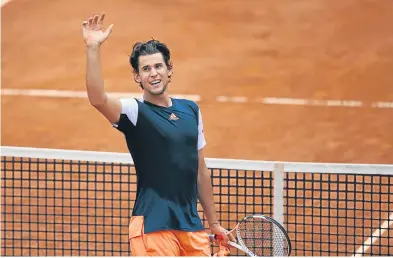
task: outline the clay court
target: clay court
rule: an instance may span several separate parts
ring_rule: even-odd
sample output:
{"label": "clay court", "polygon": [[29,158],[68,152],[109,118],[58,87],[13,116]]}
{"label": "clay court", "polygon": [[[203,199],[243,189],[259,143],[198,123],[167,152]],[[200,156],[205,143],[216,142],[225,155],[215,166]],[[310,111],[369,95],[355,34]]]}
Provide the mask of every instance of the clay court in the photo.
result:
{"label": "clay court", "polygon": [[[216,1],[203,4],[198,1],[171,1],[165,4],[160,1],[138,1],[120,0],[112,1],[34,0],[18,0],[7,3],[2,10],[2,89],[40,89],[84,91],[85,61],[84,44],[81,33],[81,22],[93,14],[105,11],[107,25],[114,23],[113,33],[102,48],[102,64],[107,92],[138,92],[139,88],[133,81],[128,58],[133,43],[153,37],[167,43],[173,52],[174,76],[170,88],[171,94],[198,94],[202,98],[200,102],[208,144],[206,150],[207,156],[225,158],[319,162],[393,163],[393,108],[372,108],[371,103],[380,101],[393,102],[393,16],[393,3],[389,1],[330,1],[326,0],[300,1]],[[2,95],[2,145],[127,152],[122,135],[112,128],[101,115],[90,106],[87,99],[14,96]],[[341,107],[282,105],[264,105],[253,100],[262,97],[347,100],[356,100],[365,103],[363,107]],[[217,96],[243,96],[249,99],[247,103],[217,102]]]}
{"label": "clay court", "polygon": [[[198,96],[203,117],[207,144],[205,153],[207,157],[258,160],[387,164],[393,164],[393,1],[348,0],[344,1],[316,0],[286,1],[244,0],[194,1],[178,0],[164,1],[98,0],[13,0],[2,7],[1,74],[2,146],[13,146],[118,152],[128,152],[123,136],[90,106],[87,98],[76,97],[85,90],[85,49],[81,31],[81,23],[90,16],[105,11],[107,15],[105,25],[115,24],[112,34],[102,47],[101,56],[105,87],[108,92],[142,93],[134,81],[128,59],[133,43],[154,38],[164,42],[171,48],[174,65],[174,76],[169,88],[171,94]],[[38,96],[28,96],[28,90],[40,90]],[[54,96],[48,96],[45,90],[55,90]],[[59,97],[66,91],[71,92],[69,97]]]}

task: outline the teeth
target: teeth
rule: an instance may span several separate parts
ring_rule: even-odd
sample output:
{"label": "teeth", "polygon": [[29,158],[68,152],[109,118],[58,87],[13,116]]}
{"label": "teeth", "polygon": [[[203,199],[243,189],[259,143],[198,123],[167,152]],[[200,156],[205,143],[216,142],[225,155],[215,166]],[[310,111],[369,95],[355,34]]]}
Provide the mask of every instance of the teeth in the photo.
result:
{"label": "teeth", "polygon": [[151,82],[151,84],[155,84],[153,85],[160,83],[160,81],[158,80],[156,81]]}

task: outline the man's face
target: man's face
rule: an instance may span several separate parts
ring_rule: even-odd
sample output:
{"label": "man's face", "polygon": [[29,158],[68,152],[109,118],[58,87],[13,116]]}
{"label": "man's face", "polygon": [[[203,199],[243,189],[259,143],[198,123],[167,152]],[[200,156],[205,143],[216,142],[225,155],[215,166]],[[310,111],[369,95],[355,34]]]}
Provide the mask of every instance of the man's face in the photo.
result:
{"label": "man's face", "polygon": [[172,70],[169,70],[164,61],[163,55],[160,53],[149,55],[144,55],[139,57],[139,72],[134,74],[135,80],[139,83],[141,83],[144,90],[150,94],[155,96],[160,95],[165,92],[166,89],[169,82],[169,78],[172,74]]}

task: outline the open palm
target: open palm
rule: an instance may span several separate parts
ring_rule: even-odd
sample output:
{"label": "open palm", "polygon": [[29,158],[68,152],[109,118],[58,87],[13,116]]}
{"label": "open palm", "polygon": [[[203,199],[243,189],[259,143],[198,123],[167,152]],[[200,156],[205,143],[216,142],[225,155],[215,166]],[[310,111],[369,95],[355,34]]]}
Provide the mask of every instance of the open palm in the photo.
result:
{"label": "open palm", "polygon": [[100,45],[107,39],[111,32],[113,27],[112,23],[104,32],[102,29],[102,25],[105,17],[105,13],[102,14],[93,16],[95,17],[89,17],[88,21],[84,21],[82,24],[83,28],[83,37],[87,46],[98,46]]}

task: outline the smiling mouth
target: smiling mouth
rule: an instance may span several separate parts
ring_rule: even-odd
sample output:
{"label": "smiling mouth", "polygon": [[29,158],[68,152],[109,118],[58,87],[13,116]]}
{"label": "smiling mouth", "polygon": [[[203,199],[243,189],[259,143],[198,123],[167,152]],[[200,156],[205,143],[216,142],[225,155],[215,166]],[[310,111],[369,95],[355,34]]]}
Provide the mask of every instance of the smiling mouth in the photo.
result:
{"label": "smiling mouth", "polygon": [[156,86],[160,84],[161,80],[156,80],[149,83],[153,86]]}

